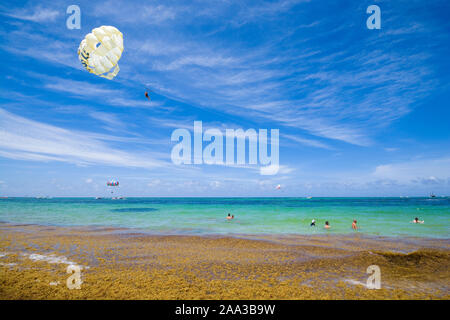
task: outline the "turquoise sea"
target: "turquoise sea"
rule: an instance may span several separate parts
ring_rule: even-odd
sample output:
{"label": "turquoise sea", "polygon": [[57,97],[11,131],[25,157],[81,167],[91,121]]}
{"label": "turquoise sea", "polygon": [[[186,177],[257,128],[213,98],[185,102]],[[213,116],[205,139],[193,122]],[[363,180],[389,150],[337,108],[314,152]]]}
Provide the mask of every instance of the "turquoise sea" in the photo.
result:
{"label": "turquoise sea", "polygon": [[[411,237],[450,238],[450,197],[440,198],[261,198],[129,198],[120,200],[85,198],[53,198],[49,199],[19,198],[0,199],[0,221],[5,223],[71,226],[100,226],[134,228],[156,234],[183,234],[196,235],[237,234],[254,235],[267,234],[271,235],[306,234],[346,234],[354,232],[351,228],[352,219],[356,219],[360,228],[358,232],[369,235]],[[426,222],[423,224],[414,224],[410,222],[416,217]],[[228,213],[234,214],[235,219],[227,222],[226,217]],[[329,221],[331,229],[326,231],[323,227],[325,221]],[[310,227],[311,219],[316,219],[316,227]]]}

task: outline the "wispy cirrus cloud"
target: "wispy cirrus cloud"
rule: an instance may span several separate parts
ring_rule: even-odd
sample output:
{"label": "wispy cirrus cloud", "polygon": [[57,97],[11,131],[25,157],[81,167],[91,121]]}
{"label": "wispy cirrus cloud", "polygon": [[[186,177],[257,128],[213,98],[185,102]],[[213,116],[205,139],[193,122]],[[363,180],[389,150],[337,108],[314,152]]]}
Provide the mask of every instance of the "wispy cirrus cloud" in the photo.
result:
{"label": "wispy cirrus cloud", "polygon": [[[130,61],[129,70],[151,67],[150,74],[156,71],[161,77],[140,75],[141,82],[154,84],[162,94],[166,93],[172,98],[243,117],[250,115],[256,119],[277,121],[280,125],[299,129],[320,137],[364,146],[372,144],[371,132],[392,122],[410,112],[412,103],[426,94],[429,86],[435,84],[430,79],[430,71],[425,62],[430,58],[424,53],[384,52],[379,45],[375,51],[363,51],[358,42],[346,48],[332,50],[312,44],[308,35],[302,40],[309,44],[307,48],[296,47],[297,39],[291,44],[284,43],[292,38],[299,26],[288,27],[280,38],[264,42],[250,51],[238,44],[227,46],[201,37],[180,42],[183,30],[178,37],[161,37],[156,34],[149,39],[135,39],[128,33],[128,51],[134,62]],[[276,19],[277,15],[304,1],[279,1],[240,8],[241,18],[252,22],[254,17]],[[60,53],[49,55],[43,47],[41,53],[38,48],[29,49],[12,46],[9,51],[65,64],[72,60],[66,44],[58,44],[58,40],[50,41],[39,41],[35,43],[50,43]],[[138,17],[162,21],[174,19],[178,14],[185,15],[184,6],[175,2],[169,7],[150,3],[139,10]],[[117,7],[107,3],[96,5],[95,15],[99,17],[114,15],[121,21],[131,15],[123,14],[128,9],[120,3]],[[108,100],[112,105],[148,107],[152,103],[117,96]],[[55,84],[44,84],[47,89],[63,91],[76,95],[81,84],[73,83],[69,85],[62,80]],[[311,22],[305,25],[320,26],[319,33],[328,27],[325,19],[320,24]],[[195,5],[188,8],[192,14],[188,21],[195,21],[196,14]],[[92,90],[110,92],[108,88],[97,88],[87,87],[85,94]],[[224,14],[220,13],[210,12],[211,16]],[[153,54],[149,65],[148,53]],[[122,78],[133,77],[122,73]],[[197,10],[200,17],[206,13]],[[205,4],[199,1],[199,7]],[[283,49],[277,49],[281,44]]]}
{"label": "wispy cirrus cloud", "polygon": [[[242,46],[236,45],[225,47],[218,43],[199,38],[196,45],[181,46],[178,42],[167,40],[160,47],[162,54],[153,46],[142,43],[142,47],[150,46],[155,56],[151,65],[153,69],[164,73],[160,81],[165,83],[162,87],[170,88],[170,95],[181,100],[245,117],[250,116],[255,119],[278,121],[283,126],[294,127],[320,137],[362,146],[372,145],[374,133],[410,112],[415,102],[426,96],[428,91],[439,84],[434,81],[430,53],[400,47],[387,51],[379,39],[355,40],[344,48],[331,38],[325,47],[313,43],[311,34],[295,39],[291,44],[285,42],[292,38],[299,26],[295,26],[276,39],[252,48],[251,53]],[[305,25],[320,28],[315,30],[320,35],[325,35],[331,19],[327,18],[320,23],[314,22]],[[212,56],[192,56],[192,48],[201,52],[215,52]],[[351,28],[352,24],[341,24],[341,35],[335,39],[347,38],[343,30]],[[290,7],[298,2],[280,2],[275,5],[281,9]],[[377,43],[376,50],[365,49],[369,40]],[[390,42],[388,32],[383,44]],[[296,46],[303,41],[305,46]],[[214,65],[214,72],[208,69]]]}
{"label": "wispy cirrus cloud", "polygon": [[100,121],[105,123],[109,129],[110,127],[112,131],[113,130],[123,129],[127,126],[126,125],[122,120],[121,121],[117,115],[111,113],[95,111],[89,112],[89,116]]}
{"label": "wispy cirrus cloud", "polygon": [[131,6],[127,2],[105,1],[95,5],[92,14],[97,17],[103,17],[106,15],[113,19],[118,23],[136,23],[150,25],[157,25],[174,21],[177,17],[177,15],[183,12],[181,6],[169,6],[155,1],[153,2],[147,2],[144,4],[140,4],[138,8]]}
{"label": "wispy cirrus cloud", "polygon": [[57,10],[48,8],[44,8],[40,6],[30,9],[26,9],[16,10],[4,13],[4,15],[17,19],[30,21],[35,22],[52,22],[61,15],[61,12]]}
{"label": "wispy cirrus cloud", "polygon": [[282,134],[281,136],[300,144],[313,147],[325,149],[333,149],[328,145],[317,140],[305,138],[297,135]]}
{"label": "wispy cirrus cloud", "polygon": [[76,97],[89,99],[96,98],[101,99],[102,102],[110,105],[122,107],[139,108],[149,108],[161,106],[161,103],[147,100],[144,96],[144,91],[141,95],[141,99],[130,98],[126,91],[122,89],[112,89],[106,85],[98,84],[94,84],[89,82],[66,79],[59,77],[51,77],[40,75],[33,75],[39,77],[42,82],[43,80],[43,87],[49,90],[67,93]]}
{"label": "wispy cirrus cloud", "polygon": [[0,154],[4,157],[14,159],[38,161],[55,161],[66,162],[81,165],[89,165],[96,164],[125,167],[135,167],[148,169],[167,165],[167,163],[157,159],[150,154],[145,154],[137,155],[133,153],[113,148],[100,139],[93,137],[87,132],[69,130],[31,120],[15,115],[0,108]]}
{"label": "wispy cirrus cloud", "polygon": [[227,58],[219,56],[188,56],[184,57],[174,60],[167,64],[158,64],[154,65],[154,69],[161,71],[170,71],[179,69],[186,66],[193,67],[206,67],[210,68],[227,65],[233,62],[235,60],[232,58]]}

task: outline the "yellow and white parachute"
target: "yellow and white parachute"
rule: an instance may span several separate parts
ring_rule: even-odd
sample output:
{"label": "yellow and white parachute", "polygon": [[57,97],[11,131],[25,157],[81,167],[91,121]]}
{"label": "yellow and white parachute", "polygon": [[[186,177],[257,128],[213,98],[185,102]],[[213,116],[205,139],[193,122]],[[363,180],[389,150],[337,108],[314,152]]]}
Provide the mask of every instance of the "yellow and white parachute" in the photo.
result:
{"label": "yellow and white parachute", "polygon": [[102,26],[92,30],[92,32],[86,35],[84,40],[83,38],[78,49],[78,56],[83,65],[89,72],[108,79],[110,80],[118,74],[119,70],[118,62],[121,57],[123,50],[123,35],[118,29],[112,26]]}

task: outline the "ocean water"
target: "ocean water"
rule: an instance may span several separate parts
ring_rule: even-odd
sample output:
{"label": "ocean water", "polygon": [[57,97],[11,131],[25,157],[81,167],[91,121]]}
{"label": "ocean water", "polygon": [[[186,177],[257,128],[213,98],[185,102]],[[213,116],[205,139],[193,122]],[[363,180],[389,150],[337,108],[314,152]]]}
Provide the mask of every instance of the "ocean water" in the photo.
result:
{"label": "ocean water", "polygon": [[[0,199],[0,221],[15,224],[31,224],[69,226],[101,226],[133,228],[157,234],[219,235],[232,234],[256,235],[261,234],[279,235],[298,234],[347,234],[355,232],[351,228],[352,219],[356,219],[360,228],[358,232],[369,235],[403,237],[450,238],[450,198],[441,198],[257,198],[129,198],[122,200],[83,198],[54,198],[50,199],[18,198]],[[423,224],[414,224],[410,222],[416,217],[426,222]],[[228,213],[235,215],[235,219],[230,221],[225,220]],[[325,221],[329,221],[331,229],[327,230],[323,228]],[[312,219],[316,219],[316,227],[309,227]]]}

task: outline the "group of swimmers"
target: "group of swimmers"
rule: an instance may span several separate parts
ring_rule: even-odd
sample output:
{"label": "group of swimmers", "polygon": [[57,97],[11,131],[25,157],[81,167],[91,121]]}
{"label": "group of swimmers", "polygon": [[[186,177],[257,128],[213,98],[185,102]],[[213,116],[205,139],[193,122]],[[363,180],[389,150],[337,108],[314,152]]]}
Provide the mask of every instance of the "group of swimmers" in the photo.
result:
{"label": "group of swimmers", "polygon": [[[358,229],[357,224],[357,220],[353,220],[352,225],[352,229],[356,230]],[[324,228],[326,229],[330,229],[331,227],[328,221],[325,221],[325,223]],[[309,226],[316,226],[316,222],[314,218]]]}
{"label": "group of swimmers", "polygon": [[[353,230],[357,230],[358,228],[357,224],[357,220],[353,220],[352,224],[352,228]],[[424,222],[424,220],[419,220],[419,218],[417,217],[411,222],[414,223],[418,223],[423,224]],[[328,221],[325,221],[324,229],[330,229],[331,227]],[[312,226],[316,226],[316,222],[315,219],[313,219],[310,225],[312,228]]]}
{"label": "group of swimmers", "polygon": [[[353,220],[352,224],[352,228],[353,230],[357,230],[358,228],[357,224],[357,220]],[[423,224],[424,222],[424,220],[419,220],[419,218],[417,217],[411,222],[414,223],[418,223]],[[330,229],[331,227],[328,221],[325,221],[324,229]],[[229,212],[227,218],[225,219],[230,220],[234,219],[234,215],[231,215]],[[311,227],[316,226],[316,221],[317,220],[313,219],[310,225]]]}

